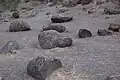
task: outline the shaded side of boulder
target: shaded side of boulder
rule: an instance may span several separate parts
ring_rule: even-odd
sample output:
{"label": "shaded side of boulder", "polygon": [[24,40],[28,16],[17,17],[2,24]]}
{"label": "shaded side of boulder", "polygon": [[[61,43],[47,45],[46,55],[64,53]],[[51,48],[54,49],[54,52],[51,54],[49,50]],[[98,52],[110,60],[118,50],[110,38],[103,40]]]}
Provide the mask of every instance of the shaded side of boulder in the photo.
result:
{"label": "shaded side of boulder", "polygon": [[22,20],[17,20],[15,21],[14,21],[10,24],[9,29],[10,32],[14,32],[23,31],[27,31],[31,30],[30,26],[27,24],[28,23]]}
{"label": "shaded side of boulder", "polygon": [[12,14],[12,18],[19,18],[20,17],[20,13],[18,11],[14,11]]}
{"label": "shaded side of boulder", "polygon": [[113,15],[120,14],[120,10],[116,9],[109,8],[105,8],[104,10],[104,14],[111,15]]}
{"label": "shaded side of boulder", "polygon": [[8,52],[12,53],[14,50],[18,50],[19,48],[19,43],[16,41],[8,41],[8,42],[4,44],[2,48],[0,49],[0,53],[10,53]]}
{"label": "shaded side of boulder", "polygon": [[51,19],[52,22],[55,23],[62,23],[71,21],[73,18],[73,16],[52,16]]}
{"label": "shaded side of boulder", "polygon": [[60,37],[59,33],[58,32],[53,30],[48,30],[50,31],[43,31],[39,33],[38,38],[39,44],[41,48],[45,49],[49,49],[57,47],[57,41],[56,41],[58,37]]}
{"label": "shaded side of boulder", "polygon": [[108,76],[105,80],[120,80],[120,75],[110,75],[112,76]]}
{"label": "shaded side of boulder", "polygon": [[92,36],[92,34],[89,30],[85,29],[80,29],[78,33],[79,38],[93,37]]}
{"label": "shaded side of boulder", "polygon": [[112,32],[109,31],[105,29],[98,29],[97,35],[98,33],[99,36],[103,36],[112,35]]}
{"label": "shaded side of boulder", "polygon": [[120,26],[120,24],[117,24],[111,23],[109,26],[108,30],[111,30],[115,32],[119,32]]}
{"label": "shaded side of boulder", "polygon": [[27,73],[32,77],[35,79],[40,80],[44,80],[51,74],[56,70],[59,68],[62,68],[62,64],[60,60],[58,59],[52,58],[38,57],[30,61],[28,65],[27,66]]}
{"label": "shaded side of boulder", "polygon": [[55,23],[53,24],[44,25],[42,28],[44,31],[49,30],[55,30],[61,33],[62,31],[63,33],[66,29],[64,25]]}
{"label": "shaded side of boulder", "polygon": [[70,47],[71,46],[73,41],[72,42],[72,38],[68,37],[61,37],[57,40],[58,42],[58,47],[62,48],[66,47]]}

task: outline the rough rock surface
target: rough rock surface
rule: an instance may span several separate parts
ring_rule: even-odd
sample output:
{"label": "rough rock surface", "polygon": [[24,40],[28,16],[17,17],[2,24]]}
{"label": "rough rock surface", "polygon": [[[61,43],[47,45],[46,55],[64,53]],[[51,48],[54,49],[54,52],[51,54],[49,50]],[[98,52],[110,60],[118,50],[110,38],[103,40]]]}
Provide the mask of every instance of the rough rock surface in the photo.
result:
{"label": "rough rock surface", "polygon": [[110,23],[108,30],[111,30],[115,32],[119,32],[120,26],[120,24],[118,24]]}
{"label": "rough rock surface", "polygon": [[14,21],[10,24],[9,29],[10,32],[14,32],[23,31],[27,31],[31,30],[30,26],[27,24],[28,23],[22,20],[17,20],[15,21]]}
{"label": "rough rock surface", "polygon": [[12,17],[15,18],[19,18],[20,16],[19,12],[16,11],[12,13]]}
{"label": "rough rock surface", "polygon": [[79,0],[78,4],[79,3],[83,5],[86,5],[92,2],[94,0]]}
{"label": "rough rock surface", "polygon": [[53,16],[51,17],[51,21],[54,23],[62,23],[71,21],[73,18],[73,16],[64,16],[56,15],[58,16]]}
{"label": "rough rock surface", "polygon": [[57,47],[57,44],[56,39],[60,36],[59,33],[53,30],[48,30],[50,31],[44,31],[39,33],[38,38],[39,44],[41,48],[45,49],[49,49]]}
{"label": "rough rock surface", "polygon": [[19,49],[19,45],[17,41],[8,41],[8,42],[4,44],[4,46],[0,49],[0,53],[10,53],[8,52],[12,53],[14,50],[18,50]]}
{"label": "rough rock surface", "polygon": [[105,29],[98,29],[97,35],[98,33],[99,36],[103,36],[112,35],[112,32],[109,31]]}
{"label": "rough rock surface", "polygon": [[120,10],[116,9],[109,8],[105,8],[104,10],[104,14],[111,15],[113,15],[120,14]]}
{"label": "rough rock surface", "polygon": [[68,47],[72,45],[72,39],[69,37],[62,37],[58,38],[57,42],[58,40],[58,47],[65,48],[63,47]]}
{"label": "rough rock surface", "polygon": [[57,31],[51,30],[47,30],[49,31],[44,31],[39,33],[38,38],[39,44],[41,48],[46,49],[50,49],[58,47],[68,47],[72,45],[72,39],[68,37],[61,36]]}
{"label": "rough rock surface", "polygon": [[63,24],[56,23],[52,23],[54,24],[43,25],[42,29],[45,31],[48,30],[55,30],[59,32],[65,32],[66,28]]}
{"label": "rough rock surface", "polygon": [[32,60],[31,60],[27,66],[27,73],[34,78],[38,80],[44,80],[51,74],[56,70],[59,68],[62,68],[62,64],[60,60],[58,59],[52,58],[38,57],[36,58]]}
{"label": "rough rock surface", "polygon": [[80,29],[78,33],[79,38],[93,37],[92,36],[92,34],[89,30],[85,29]]}

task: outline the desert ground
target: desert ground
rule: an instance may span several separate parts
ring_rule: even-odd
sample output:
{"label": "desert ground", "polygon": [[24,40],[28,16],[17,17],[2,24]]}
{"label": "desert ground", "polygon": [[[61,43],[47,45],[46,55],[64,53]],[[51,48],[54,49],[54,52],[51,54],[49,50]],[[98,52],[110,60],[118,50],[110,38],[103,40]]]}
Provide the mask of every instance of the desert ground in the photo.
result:
{"label": "desert ground", "polygon": [[[94,5],[92,2],[90,5],[84,6],[78,5],[78,6],[67,8],[70,10],[62,14],[67,15],[71,15],[75,18],[73,20],[69,22],[63,23],[66,27],[67,28],[67,32],[60,33],[62,34],[60,35],[69,36],[73,39],[73,43],[71,47],[60,48],[48,49],[41,49],[39,46],[38,39],[38,35],[42,27],[42,25],[50,23],[51,21],[50,19],[51,15],[55,15],[58,10],[60,7],[56,8],[56,6],[50,7],[49,7],[45,5],[41,5],[34,8],[37,10],[37,14],[33,17],[27,18],[20,18],[26,21],[30,26],[32,29],[31,31],[17,32],[8,32],[9,26],[12,20],[8,20],[8,22],[2,22],[2,20],[1,19],[0,28],[0,46],[2,47],[6,42],[11,40],[15,40],[19,42],[20,48],[19,50],[16,50],[16,54],[0,54],[0,76],[4,78],[4,80],[34,80],[33,78],[28,75],[26,71],[26,67],[29,62],[29,61],[38,56],[42,56],[55,57],[61,60],[61,61],[64,66],[64,67],[57,70],[46,79],[49,80],[105,80],[107,76],[120,73],[120,37],[119,32],[115,33],[112,34],[114,35],[108,36],[98,36],[97,34],[97,30],[100,29],[106,29],[109,27],[109,23],[113,22],[116,20],[120,21],[120,15],[106,15],[101,13],[101,8],[94,7],[96,11],[90,14],[89,14],[85,11],[82,10],[83,7],[92,8],[90,7]],[[91,31],[93,35],[92,37],[88,38],[78,38],[77,34],[79,30],[80,29],[87,29]],[[52,14],[48,15],[45,14],[49,12]]]}

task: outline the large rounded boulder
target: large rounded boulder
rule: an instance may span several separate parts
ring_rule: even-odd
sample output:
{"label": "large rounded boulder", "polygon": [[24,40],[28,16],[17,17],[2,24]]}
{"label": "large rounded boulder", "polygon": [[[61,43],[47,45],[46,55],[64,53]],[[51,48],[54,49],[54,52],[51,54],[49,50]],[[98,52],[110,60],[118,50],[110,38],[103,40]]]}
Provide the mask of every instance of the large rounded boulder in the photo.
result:
{"label": "large rounded boulder", "polygon": [[56,70],[60,68],[62,68],[62,64],[60,60],[55,58],[50,58],[42,57],[38,57],[34,59],[29,62],[27,66],[27,73],[35,79],[38,80],[44,80],[51,74]]}
{"label": "large rounded boulder", "polygon": [[27,31],[31,30],[30,26],[27,24],[28,23],[22,20],[17,20],[15,21],[14,21],[10,24],[9,29],[10,32],[16,32],[23,31]]}
{"label": "large rounded boulder", "polygon": [[62,36],[61,37],[60,33],[54,30],[50,30],[46,31],[42,31],[39,33],[38,38],[39,44],[42,49],[50,49],[58,47],[68,47],[72,45],[72,39],[68,37]]}
{"label": "large rounded boulder", "polygon": [[92,34],[89,30],[85,29],[80,29],[78,33],[79,38],[93,37],[92,36]]}
{"label": "large rounded boulder", "polygon": [[43,25],[42,29],[45,31],[48,30],[55,30],[61,33],[62,31],[63,33],[66,29],[64,25],[57,23],[52,23],[54,24]]}
{"label": "large rounded boulder", "polygon": [[72,20],[73,20],[73,16],[66,16],[56,15],[58,16],[53,16],[51,17],[51,21],[54,23],[61,23],[68,22]]}

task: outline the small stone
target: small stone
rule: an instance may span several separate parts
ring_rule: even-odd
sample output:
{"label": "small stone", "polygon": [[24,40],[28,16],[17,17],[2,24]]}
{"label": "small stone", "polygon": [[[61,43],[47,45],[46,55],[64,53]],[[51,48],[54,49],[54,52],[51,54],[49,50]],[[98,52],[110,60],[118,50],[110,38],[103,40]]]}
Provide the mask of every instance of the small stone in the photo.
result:
{"label": "small stone", "polygon": [[102,1],[96,1],[96,5],[100,5],[106,2]]}
{"label": "small stone", "polygon": [[109,31],[105,29],[98,29],[98,32],[97,32],[99,36],[103,36],[112,35],[112,32]]}
{"label": "small stone", "polygon": [[110,75],[112,76],[108,76],[105,80],[120,80],[120,75]]}
{"label": "small stone", "polygon": [[92,36],[92,34],[89,30],[85,29],[80,29],[78,33],[79,38],[93,37]]}
{"label": "small stone", "polygon": [[62,64],[60,60],[55,58],[50,58],[42,57],[38,57],[30,61],[28,65],[27,66],[27,73],[35,79],[40,80],[46,80],[46,78],[56,70],[60,68],[62,68]]}
{"label": "small stone", "polygon": [[110,19],[110,16],[105,16],[105,19]]}
{"label": "small stone", "polygon": [[104,10],[104,14],[111,15],[113,15],[120,14],[120,10],[116,9],[106,8]]}
{"label": "small stone", "polygon": [[12,17],[15,18],[19,18],[20,16],[19,12],[18,11],[14,11],[12,14]]}
{"label": "small stone", "polygon": [[52,12],[47,12],[46,15],[50,15],[51,13]]}
{"label": "small stone", "polygon": [[80,2],[79,3],[83,5],[86,5],[92,2],[94,0],[80,0]]}
{"label": "small stone", "polygon": [[64,13],[70,10],[65,7],[62,8],[60,8],[57,13]]}
{"label": "small stone", "polygon": [[110,23],[108,30],[111,30],[115,32],[119,32],[120,26],[120,24],[118,24]]}
{"label": "small stone", "polygon": [[58,16],[53,16],[51,17],[51,21],[54,23],[62,23],[71,21],[73,18],[73,16],[64,16],[56,15]]}
{"label": "small stone", "polygon": [[17,41],[8,41],[8,42],[4,44],[4,46],[0,49],[0,53],[10,53],[8,52],[12,53],[14,50],[18,50],[19,49],[19,45]]}

